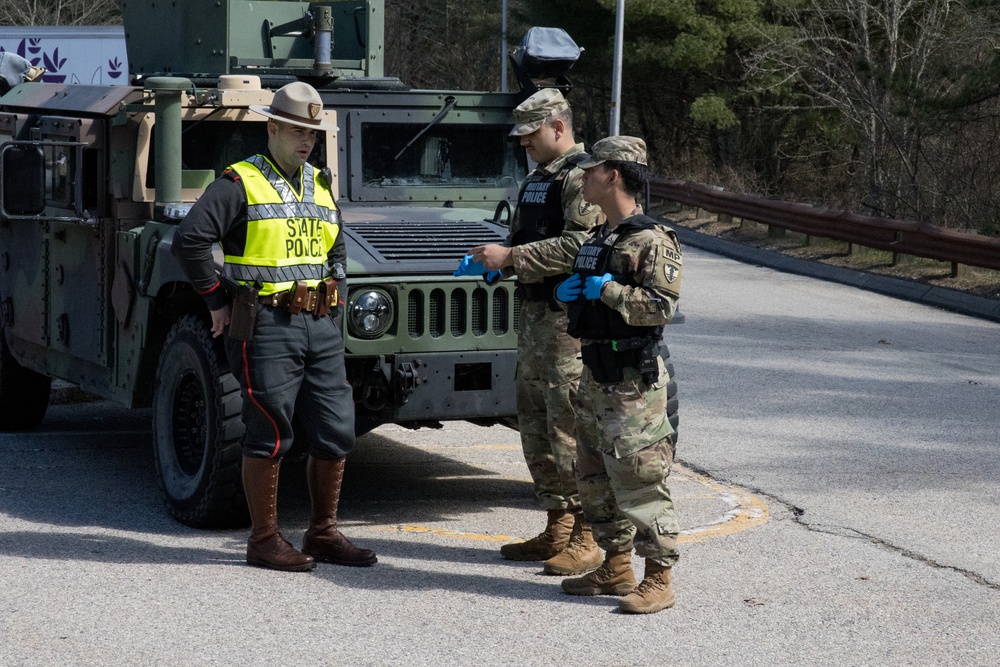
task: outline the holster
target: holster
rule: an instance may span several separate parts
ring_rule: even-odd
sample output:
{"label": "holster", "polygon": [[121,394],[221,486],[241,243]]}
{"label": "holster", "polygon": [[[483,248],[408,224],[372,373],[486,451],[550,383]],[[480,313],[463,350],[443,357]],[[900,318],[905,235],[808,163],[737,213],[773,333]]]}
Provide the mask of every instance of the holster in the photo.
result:
{"label": "holster", "polygon": [[642,375],[644,381],[648,386],[653,384],[659,379],[659,363],[660,355],[658,342],[654,340],[650,340],[648,344],[640,351],[638,362],[638,368]]}
{"label": "holster", "polygon": [[231,318],[229,328],[229,335],[232,339],[242,341],[249,341],[253,339],[254,330],[258,304],[258,289],[251,285],[238,284],[232,289]]}

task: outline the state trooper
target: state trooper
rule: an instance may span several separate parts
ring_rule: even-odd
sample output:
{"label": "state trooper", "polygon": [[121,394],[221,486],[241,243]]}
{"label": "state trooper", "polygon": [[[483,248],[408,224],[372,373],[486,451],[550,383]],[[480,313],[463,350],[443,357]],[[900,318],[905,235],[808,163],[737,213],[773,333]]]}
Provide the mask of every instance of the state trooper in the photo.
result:
{"label": "state trooper", "polygon": [[[583,374],[577,398],[577,480],[582,506],[598,543],[606,552],[602,566],[584,576],[562,580],[563,591],[575,595],[618,595],[620,610],[629,613],[653,613],[674,605],[670,568],[678,561],[677,542],[679,527],[667,479],[673,458],[675,433],[667,417],[667,370],[658,350],[663,328],[675,313],[680,294],[682,267],[680,246],[673,230],[641,213],[635,198],[643,190],[648,173],[645,143],[636,137],[614,136],[595,143],[589,160],[582,163],[584,199],[600,207],[608,220],[593,231],[576,256],[573,275],[557,287],[557,298],[568,305],[570,335],[582,341]],[[632,550],[645,559],[644,579],[637,585],[631,566]]]}
{"label": "state trooper", "polygon": [[[210,310],[213,336],[229,332],[224,342],[231,370],[241,386],[244,425],[242,479],[252,523],[246,558],[250,565],[289,571],[310,571],[318,561],[366,567],[378,561],[374,552],[356,547],[337,529],[337,514],[345,457],[355,444],[353,392],[345,377],[344,344],[336,317],[346,293],[346,250],[339,211],[330,188],[330,174],[307,163],[317,141],[317,132],[337,129],[321,120],[322,100],[313,86],[295,81],[277,90],[270,106],[251,105],[250,110],[267,118],[267,151],[229,166],[206,190],[177,229],[172,249]],[[300,552],[279,533],[276,509],[279,465],[296,437],[305,438],[309,454],[306,473],[313,512]],[[216,272],[211,245],[221,243],[225,260],[221,276]]]}
{"label": "state trooper", "polygon": [[572,260],[590,229],[604,218],[598,209],[583,200],[581,188],[582,173],[575,163],[586,156],[583,145],[574,141],[571,107],[559,91],[548,87],[533,94],[514,109],[515,125],[511,132],[538,165],[522,185],[506,245],[492,244],[473,247],[454,275],[481,275],[488,272],[488,282],[516,274],[522,305],[518,339],[517,402],[522,448],[538,500],[547,513],[546,527],[539,535],[524,542],[502,545],[501,556],[512,560],[545,561],[544,572],[555,575],[579,574],[597,568],[602,557],[582,514],[573,467],[576,453],[574,401],[582,369],[579,342],[566,334],[567,317],[554,298],[554,287],[567,277]]}

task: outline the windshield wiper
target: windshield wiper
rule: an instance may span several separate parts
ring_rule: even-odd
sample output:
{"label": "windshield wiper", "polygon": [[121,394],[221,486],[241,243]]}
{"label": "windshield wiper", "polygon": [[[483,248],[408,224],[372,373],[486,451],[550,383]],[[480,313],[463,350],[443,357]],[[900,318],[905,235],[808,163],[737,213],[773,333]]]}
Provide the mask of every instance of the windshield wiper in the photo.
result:
{"label": "windshield wiper", "polygon": [[453,96],[447,96],[445,99],[445,105],[439,113],[423,128],[396,154],[393,161],[398,161],[401,155],[426,133],[430,129],[437,124],[453,109],[458,100]]}

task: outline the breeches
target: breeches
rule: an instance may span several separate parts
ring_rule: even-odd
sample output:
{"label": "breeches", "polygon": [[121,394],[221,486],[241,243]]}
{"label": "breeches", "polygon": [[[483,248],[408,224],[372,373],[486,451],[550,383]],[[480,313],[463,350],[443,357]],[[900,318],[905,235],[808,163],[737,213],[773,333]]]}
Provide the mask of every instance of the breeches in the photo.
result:
{"label": "breeches", "polygon": [[240,383],[243,401],[242,416],[246,431],[243,442],[244,454],[251,457],[280,458],[289,451],[296,437],[305,438],[309,454],[321,459],[341,458],[350,451],[355,444],[353,390],[347,382],[344,360],[344,345],[341,333],[331,315],[317,319],[308,313],[291,314],[280,308],[261,306],[257,315],[253,340],[246,342],[226,338],[226,349],[232,371]]}

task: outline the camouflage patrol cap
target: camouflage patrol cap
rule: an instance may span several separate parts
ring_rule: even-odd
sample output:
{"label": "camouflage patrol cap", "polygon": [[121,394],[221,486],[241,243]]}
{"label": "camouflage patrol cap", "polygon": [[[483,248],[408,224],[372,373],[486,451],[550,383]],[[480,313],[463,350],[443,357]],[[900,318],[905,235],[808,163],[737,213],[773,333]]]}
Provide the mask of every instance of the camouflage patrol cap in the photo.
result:
{"label": "camouflage patrol cap", "polygon": [[644,166],[647,166],[646,144],[641,138],[619,135],[605,138],[598,141],[593,145],[589,159],[578,164],[581,169],[588,169],[596,166],[608,160],[628,162],[635,162]]}
{"label": "camouflage patrol cap", "polygon": [[558,90],[551,88],[545,88],[530,96],[513,110],[516,125],[509,134],[517,137],[527,135],[536,131],[548,120],[569,108],[569,104]]}

